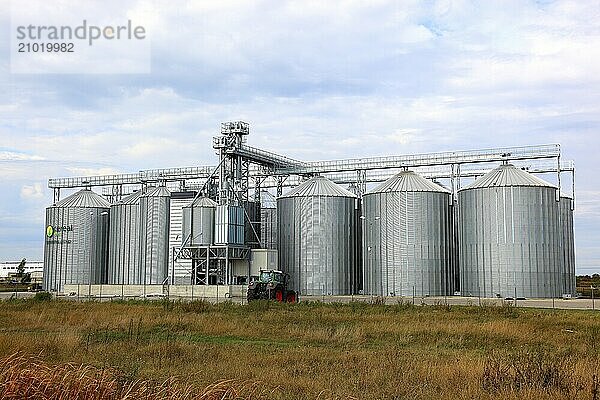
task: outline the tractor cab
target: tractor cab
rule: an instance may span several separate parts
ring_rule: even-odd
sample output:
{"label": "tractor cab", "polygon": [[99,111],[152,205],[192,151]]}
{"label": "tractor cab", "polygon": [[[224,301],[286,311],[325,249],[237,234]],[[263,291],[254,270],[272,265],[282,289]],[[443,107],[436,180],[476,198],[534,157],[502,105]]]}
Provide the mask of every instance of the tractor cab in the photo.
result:
{"label": "tractor cab", "polygon": [[272,283],[275,285],[280,284],[285,285],[287,280],[287,275],[281,271],[273,270],[267,271],[260,271],[259,282],[267,284]]}

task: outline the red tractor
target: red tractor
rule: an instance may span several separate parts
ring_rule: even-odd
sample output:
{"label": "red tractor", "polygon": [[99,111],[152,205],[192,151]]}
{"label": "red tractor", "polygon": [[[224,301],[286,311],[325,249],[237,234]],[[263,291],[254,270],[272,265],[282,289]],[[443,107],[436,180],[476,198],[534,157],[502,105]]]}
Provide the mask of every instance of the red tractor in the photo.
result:
{"label": "red tractor", "polygon": [[289,275],[281,271],[273,270],[267,270],[265,271],[260,271],[259,279],[251,281],[248,287],[247,298],[248,302],[255,300],[263,299],[270,300],[275,300],[280,302],[297,303],[297,293],[293,290],[288,289]]}

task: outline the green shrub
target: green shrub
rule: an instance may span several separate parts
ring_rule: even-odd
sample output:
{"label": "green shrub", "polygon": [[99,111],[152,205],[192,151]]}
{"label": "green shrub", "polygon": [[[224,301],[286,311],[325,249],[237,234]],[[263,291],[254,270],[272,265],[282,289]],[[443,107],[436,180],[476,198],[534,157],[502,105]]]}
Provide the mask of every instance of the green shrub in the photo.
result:
{"label": "green shrub", "polygon": [[34,295],[33,300],[37,302],[40,302],[49,301],[53,299],[52,293],[43,291],[44,292],[38,292]]}

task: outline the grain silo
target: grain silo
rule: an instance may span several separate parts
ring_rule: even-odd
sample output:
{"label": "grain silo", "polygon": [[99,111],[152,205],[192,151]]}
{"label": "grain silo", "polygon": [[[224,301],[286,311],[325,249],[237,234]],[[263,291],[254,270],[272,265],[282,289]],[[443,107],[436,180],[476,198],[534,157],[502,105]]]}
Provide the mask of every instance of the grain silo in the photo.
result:
{"label": "grain silo", "polygon": [[356,275],[360,262],[356,257],[356,196],[325,178],[315,177],[305,182],[277,199],[278,241],[278,259],[280,269],[290,274],[291,286],[302,295],[346,295],[356,291]]}
{"label": "grain silo", "polygon": [[243,206],[221,204],[223,205],[217,205],[215,213],[215,227],[214,240],[215,244],[240,246],[244,245],[245,241],[246,220]]}
{"label": "grain silo", "polygon": [[62,292],[65,284],[97,284],[104,283],[106,276],[108,253],[108,239],[110,203],[99,195],[88,189],[83,189],[60,201],[54,205],[46,209],[46,234],[44,254],[43,288],[49,291]]}
{"label": "grain silo", "polygon": [[560,211],[560,223],[559,228],[561,231],[561,247],[563,262],[563,285],[564,285],[562,294],[576,295],[575,268],[575,257],[574,240],[573,217],[573,200],[570,198],[565,196],[561,196],[559,205]]}
{"label": "grain silo", "polygon": [[262,191],[261,194],[261,238],[262,247],[266,249],[277,249],[277,202],[275,197],[267,191]]}
{"label": "grain silo", "polygon": [[140,267],[140,229],[141,225],[140,212],[140,198],[143,193],[141,190],[133,193],[119,201],[111,206],[110,219],[109,251],[108,264],[108,284],[122,284],[133,285],[143,283],[142,275]]}
{"label": "grain silo", "polygon": [[169,255],[169,242],[170,192],[164,187],[158,187],[149,190],[140,197],[140,217],[141,221],[140,232],[140,266],[143,284],[163,284],[168,275]]}
{"label": "grain silo", "polygon": [[212,200],[206,197],[199,197],[191,203],[183,208],[182,245],[187,247],[202,246],[207,246],[214,243],[214,231],[216,203]]}
{"label": "grain silo", "polygon": [[491,171],[470,185],[460,190],[458,197],[460,291],[464,296],[545,298],[560,295],[562,290],[561,272],[562,268],[562,256],[560,252],[559,206],[556,200],[556,187],[510,164],[505,164]]}
{"label": "grain silo", "polygon": [[170,201],[169,232],[169,271],[172,284],[188,284],[191,278],[192,264],[192,259],[181,257],[179,251],[181,247],[183,234],[183,208],[191,203],[197,194],[193,191],[172,191]]}
{"label": "grain silo", "polygon": [[363,246],[364,290],[365,294],[389,296],[438,296],[453,293],[453,277],[451,273],[451,244],[450,191],[430,181],[411,171],[404,171],[399,173],[363,196]]}

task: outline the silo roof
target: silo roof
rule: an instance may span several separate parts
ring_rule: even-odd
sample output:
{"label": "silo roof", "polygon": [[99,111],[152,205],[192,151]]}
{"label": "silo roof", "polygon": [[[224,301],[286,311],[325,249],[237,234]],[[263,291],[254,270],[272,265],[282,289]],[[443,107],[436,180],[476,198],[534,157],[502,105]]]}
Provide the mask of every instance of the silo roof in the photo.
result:
{"label": "silo roof", "polygon": [[139,202],[139,198],[143,195],[143,191],[142,190],[138,190],[133,193],[128,195],[119,201],[117,204],[136,204]]}
{"label": "silo roof", "polygon": [[170,197],[170,192],[166,187],[160,186],[152,189],[149,189],[146,193],[141,196],[145,197]]}
{"label": "silo roof", "polygon": [[75,193],[58,202],[53,206],[58,207],[71,207],[94,208],[110,208],[110,203],[104,198],[98,194],[88,189],[83,189]]}
{"label": "silo roof", "polygon": [[435,183],[428,180],[412,171],[403,171],[390,178],[366,194],[392,192],[430,192],[451,193],[447,189]]}
{"label": "silo roof", "polygon": [[217,206],[217,203],[207,197],[198,197],[198,198],[185,207],[189,207],[193,206],[197,207],[213,207],[213,208]]}
{"label": "silo roof", "polygon": [[471,184],[459,190],[463,191],[469,189],[495,187],[523,186],[530,187],[548,187],[555,188],[555,186],[529,173],[518,168],[511,164],[504,164],[489,172]]}
{"label": "silo roof", "polygon": [[279,198],[294,197],[326,196],[331,197],[350,197],[354,198],[357,196],[324,177],[314,177],[299,185]]}
{"label": "silo roof", "polygon": [[272,209],[276,208],[276,199],[274,195],[269,192],[265,190],[261,191],[261,208],[266,209]]}

